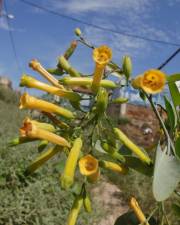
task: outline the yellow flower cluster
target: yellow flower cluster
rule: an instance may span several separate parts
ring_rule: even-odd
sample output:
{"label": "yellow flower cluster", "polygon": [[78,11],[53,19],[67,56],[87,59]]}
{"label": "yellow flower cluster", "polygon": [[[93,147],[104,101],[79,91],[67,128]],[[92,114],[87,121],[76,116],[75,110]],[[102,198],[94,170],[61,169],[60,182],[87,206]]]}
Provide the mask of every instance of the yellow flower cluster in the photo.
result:
{"label": "yellow flower cluster", "polygon": [[[43,152],[30,164],[26,170],[26,174],[30,175],[51,158],[58,153],[64,152],[67,157],[63,171],[59,179],[61,188],[65,190],[70,189],[76,181],[79,182],[76,178],[76,172],[79,171],[83,182],[81,192],[76,196],[68,217],[67,225],[75,225],[82,206],[84,205],[84,209],[88,212],[92,211],[90,198],[86,190],[86,185],[97,182],[100,178],[103,169],[112,171],[122,175],[128,173],[129,167],[126,163],[126,157],[121,154],[116,143],[124,144],[129,149],[144,163],[151,165],[152,162],[148,155],[136,145],[118,128],[114,128],[111,123],[111,128],[101,123],[104,121],[109,124],[106,113],[107,106],[108,107],[110,92],[107,90],[117,88],[117,84],[112,81],[104,79],[105,69],[108,64],[112,64],[112,52],[110,48],[104,45],[94,49],[92,54],[95,64],[95,68],[92,77],[84,76],[69,64],[68,59],[75,49],[77,45],[77,41],[75,41],[63,56],[59,57],[57,68],[46,70],[37,60],[33,60],[28,64],[31,68],[43,76],[49,83],[44,83],[24,73],[21,78],[20,86],[41,90],[69,101],[72,107],[81,111],[83,117],[79,119],[79,115],[61,105],[39,98],[32,96],[24,92],[20,98],[20,102],[19,109],[37,110],[49,119],[53,124],[35,120],[28,117],[24,119],[22,127],[20,129],[20,134],[18,138],[14,139],[11,145],[15,145],[25,143],[31,141],[41,141],[45,147],[50,143],[52,146]],[[158,93],[163,89],[166,80],[164,75],[161,71],[155,70],[147,70],[144,74],[139,76],[132,81],[133,87],[142,89],[146,92],[152,94]],[[91,150],[86,148],[84,127],[89,124],[95,124],[94,130],[104,133],[98,136],[96,140],[100,141],[101,148],[110,160],[102,160],[97,157],[94,145],[90,146]],[[74,88],[81,88],[86,91],[89,91],[93,101],[93,105],[86,114],[80,107],[80,102],[83,98],[82,94],[77,92]],[[132,68],[130,57],[125,57],[123,63],[123,73],[126,77],[128,83]],[[58,80],[48,71],[51,71],[58,75],[69,74]],[[117,98],[113,103],[123,103],[128,101],[127,99]],[[139,217],[140,222],[144,222],[144,218],[142,214],[133,207]],[[81,32],[77,28],[76,33],[81,38]]]}

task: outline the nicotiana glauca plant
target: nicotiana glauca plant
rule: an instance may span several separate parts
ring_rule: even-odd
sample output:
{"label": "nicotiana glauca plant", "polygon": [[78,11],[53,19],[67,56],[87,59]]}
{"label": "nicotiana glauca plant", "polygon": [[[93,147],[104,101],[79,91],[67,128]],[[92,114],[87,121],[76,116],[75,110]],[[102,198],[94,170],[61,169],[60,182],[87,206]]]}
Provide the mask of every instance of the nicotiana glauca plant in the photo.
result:
{"label": "nicotiana glauca plant", "polygon": [[[27,74],[23,74],[20,81],[20,86],[30,88],[35,88],[43,91],[51,95],[55,95],[69,103],[69,107],[31,96],[27,92],[21,95],[19,108],[23,109],[38,110],[48,118],[47,122],[39,121],[26,117],[20,130],[20,135],[9,143],[13,146],[34,141],[38,141],[42,152],[27,168],[25,172],[26,176],[30,175],[43,165],[50,159],[58,153],[65,154],[66,158],[65,166],[62,174],[60,174],[59,181],[60,187],[68,191],[73,191],[72,187],[75,183],[79,185],[79,192],[75,194],[74,201],[67,220],[67,225],[73,225],[77,223],[78,215],[82,207],[89,214],[93,209],[89,192],[91,185],[97,182],[101,176],[101,172],[104,170],[114,171],[117,175],[124,176],[132,169],[136,170],[140,173],[153,178],[152,189],[157,205],[153,211],[149,213],[149,217],[145,216],[136,199],[133,196],[130,201],[130,206],[140,224],[151,224],[151,218],[158,209],[161,213],[161,224],[169,224],[165,211],[164,202],[174,191],[179,196],[177,189],[178,184],[180,180],[180,122],[179,117],[180,93],[175,83],[180,79],[180,74],[176,74],[167,76],[164,72],[156,69],[149,69],[132,79],[132,64],[130,56],[124,56],[122,62],[121,66],[112,61],[112,51],[109,47],[104,45],[97,47],[92,46],[83,36],[79,28],[74,31],[78,39],[72,42],[64,54],[59,57],[56,68],[51,68],[45,69],[38,60],[33,60],[28,64],[32,69],[42,75],[48,82],[48,84],[38,80]],[[107,108],[110,103],[123,104],[129,101],[127,98],[118,97],[115,99],[112,98],[112,91],[116,88],[120,88],[123,86],[127,87],[131,86],[137,90],[142,98],[149,102],[159,122],[161,133],[159,141],[155,147],[155,158],[149,155],[144,149],[137,145],[131,140],[127,136],[119,127],[114,127],[110,117],[107,114]],[[90,75],[86,75],[80,72],[70,64],[69,59],[73,54],[76,49],[78,44],[83,44],[92,50],[92,56],[94,63],[94,69]],[[171,100],[164,96],[164,107],[161,106],[166,114],[166,119],[162,118],[153,100],[153,96],[163,91],[167,84],[171,95]],[[124,155],[121,151],[123,145],[133,154]],[[175,202],[172,207],[177,211],[180,212],[180,202]],[[114,76],[120,80],[115,82],[112,80],[108,79],[110,75]],[[125,78],[127,84],[121,85],[120,79]],[[87,101],[89,105],[85,110],[82,102]]]}

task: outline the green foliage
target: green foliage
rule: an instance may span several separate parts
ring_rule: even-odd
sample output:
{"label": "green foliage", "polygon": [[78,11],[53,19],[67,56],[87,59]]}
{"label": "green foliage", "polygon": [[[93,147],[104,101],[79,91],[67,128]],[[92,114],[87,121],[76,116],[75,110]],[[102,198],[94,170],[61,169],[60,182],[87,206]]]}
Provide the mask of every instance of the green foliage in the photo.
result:
{"label": "green foliage", "polygon": [[19,93],[17,93],[11,89],[9,88],[3,87],[5,86],[0,85],[0,100],[5,102],[8,103],[12,103],[17,104],[18,102],[19,97]]}
{"label": "green foliage", "polygon": [[[10,148],[6,146],[8,142],[18,135],[18,130],[24,118],[24,112],[20,112],[16,104],[8,104],[4,101],[0,101],[0,180],[0,224],[5,225],[21,225],[25,224],[32,225],[37,225],[41,224],[46,225],[52,225],[56,224],[60,225],[64,225],[69,211],[71,207],[74,198],[73,194],[62,191],[59,185],[59,175],[62,170],[64,157],[58,155],[49,162],[31,177],[24,177],[24,172],[27,167],[37,156],[39,154],[37,149],[38,145],[38,142],[24,144]],[[91,224],[99,219],[102,212],[97,212],[96,207],[99,207],[93,203],[93,212],[90,218],[87,219],[87,213],[82,211],[78,224],[84,225],[85,224]]]}
{"label": "green foliage", "polygon": [[[168,84],[171,95],[175,108],[176,107],[180,105],[180,94],[178,89],[175,83],[175,81],[171,81],[169,82],[168,83]],[[170,81],[170,78],[169,79]]]}
{"label": "green foliage", "polygon": [[166,109],[168,116],[168,122],[170,126],[172,132],[173,130],[174,132],[175,127],[176,129],[177,123],[177,117],[176,112],[174,108],[174,107],[167,98],[166,95],[164,98]]}

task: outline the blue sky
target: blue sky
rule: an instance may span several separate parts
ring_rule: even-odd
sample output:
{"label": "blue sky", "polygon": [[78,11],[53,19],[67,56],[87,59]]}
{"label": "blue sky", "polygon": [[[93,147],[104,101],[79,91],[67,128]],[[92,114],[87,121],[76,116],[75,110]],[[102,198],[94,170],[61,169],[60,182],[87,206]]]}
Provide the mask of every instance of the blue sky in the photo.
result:
{"label": "blue sky", "polygon": [[[37,78],[41,76],[28,68],[28,64],[31,59],[36,58],[46,67],[52,67],[56,65],[58,56],[62,54],[72,40],[76,38],[73,31],[77,27],[81,28],[84,34],[90,42],[98,46],[104,44],[108,45],[112,48],[114,61],[120,64],[123,55],[127,54],[132,57],[133,65],[133,75],[136,75],[150,68],[156,68],[170,55],[178,48],[174,46],[158,44],[103,31],[60,17],[42,11],[24,4],[19,0],[6,0],[9,13],[13,14],[15,18],[11,20],[12,32],[14,39],[18,58],[20,62],[22,70],[20,71],[17,67],[9,37],[7,24],[4,16],[0,18],[0,75],[7,75],[13,82],[14,87],[17,88],[22,72],[35,76]],[[87,22],[95,24],[115,30],[123,31],[131,34],[144,36],[150,38],[172,42],[180,44],[180,0],[85,0],[36,0],[35,2],[51,9]],[[81,71],[87,74],[93,72],[93,63],[90,49],[79,45],[74,55],[71,60],[72,65]],[[164,71],[169,74],[180,72],[180,53],[176,58],[165,67]]]}

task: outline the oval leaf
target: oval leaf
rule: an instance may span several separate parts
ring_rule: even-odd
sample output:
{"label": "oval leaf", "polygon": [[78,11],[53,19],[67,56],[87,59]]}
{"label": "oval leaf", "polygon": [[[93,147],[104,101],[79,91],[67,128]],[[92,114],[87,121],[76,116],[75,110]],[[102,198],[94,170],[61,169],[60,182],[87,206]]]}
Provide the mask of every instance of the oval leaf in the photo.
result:
{"label": "oval leaf", "polygon": [[160,145],[158,145],[156,155],[155,166],[154,170],[153,185],[153,194],[156,200],[159,201],[163,201],[167,199],[170,196],[177,186],[180,180],[180,162],[176,157],[167,155],[166,153],[166,149],[163,150],[165,151],[162,151]]}

